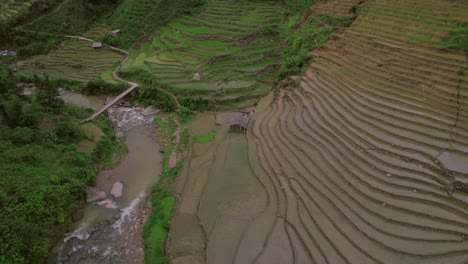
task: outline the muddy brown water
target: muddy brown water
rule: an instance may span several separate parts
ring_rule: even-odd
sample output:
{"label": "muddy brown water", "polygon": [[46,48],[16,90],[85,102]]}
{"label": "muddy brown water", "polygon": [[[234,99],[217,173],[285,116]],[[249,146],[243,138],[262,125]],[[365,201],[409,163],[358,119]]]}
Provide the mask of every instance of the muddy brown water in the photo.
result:
{"label": "muddy brown water", "polygon": [[[148,195],[152,187],[158,180],[162,169],[163,155],[160,151],[161,148],[150,124],[138,124],[125,131],[125,142],[128,148],[128,155],[123,159],[118,167],[111,170],[101,171],[97,176],[96,186],[107,194],[106,200],[90,203],[85,207],[83,216],[56,246],[49,259],[49,263],[144,263],[143,247],[141,235],[142,221],[146,214],[145,210],[142,210],[142,203]],[[73,93],[63,99],[69,102],[92,108],[96,108],[104,100]],[[118,182],[124,183],[122,196],[117,198],[110,194],[113,183]],[[135,111],[135,117],[124,120],[130,122],[134,119],[138,120],[149,117],[142,117]]]}
{"label": "muddy brown water", "polygon": [[67,90],[63,90],[60,92],[60,96],[65,102],[69,102],[74,104],[80,106],[93,109],[94,110],[98,108],[105,102],[106,96],[104,95],[84,95],[80,93],[73,91]]}

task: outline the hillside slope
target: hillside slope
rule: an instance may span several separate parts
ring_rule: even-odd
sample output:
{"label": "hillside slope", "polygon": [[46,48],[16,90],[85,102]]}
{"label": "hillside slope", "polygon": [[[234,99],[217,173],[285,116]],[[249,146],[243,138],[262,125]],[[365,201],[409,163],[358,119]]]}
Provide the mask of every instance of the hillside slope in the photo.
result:
{"label": "hillside slope", "polygon": [[[313,52],[314,62],[301,79],[298,87],[281,91],[271,105],[254,116],[248,136],[251,146],[252,166],[263,181],[277,216],[276,221],[289,239],[288,245],[296,261],[306,263],[468,263],[468,122],[468,83],[464,77],[468,61],[465,53],[439,49],[450,34],[468,22],[468,7],[466,3],[435,0],[425,1],[423,6],[418,0],[376,0],[365,3],[358,18],[350,28],[339,34],[322,49]],[[265,254],[276,245],[265,238],[265,244],[260,254]],[[333,12],[333,1],[328,1],[330,5],[316,12]]]}
{"label": "hillside slope", "polygon": [[205,10],[196,16],[182,16],[162,27],[149,38],[152,41],[144,42],[138,50],[133,51],[129,59],[122,68],[122,72],[132,75],[154,76],[158,79],[158,83],[165,86],[180,97],[182,104],[190,106],[190,99],[201,98],[212,101],[218,105],[253,105],[257,97],[261,96],[271,89],[279,67],[280,60],[278,50],[278,27],[283,9],[272,2],[256,3],[246,1],[234,2],[224,1],[209,1]]}

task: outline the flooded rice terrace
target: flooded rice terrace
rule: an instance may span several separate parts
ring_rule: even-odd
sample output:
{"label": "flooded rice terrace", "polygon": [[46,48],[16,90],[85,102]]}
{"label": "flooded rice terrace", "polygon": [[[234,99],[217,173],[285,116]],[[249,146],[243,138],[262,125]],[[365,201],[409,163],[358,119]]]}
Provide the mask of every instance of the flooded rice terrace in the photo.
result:
{"label": "flooded rice terrace", "polygon": [[[96,186],[88,190],[88,204],[85,208],[83,216],[56,246],[50,258],[49,263],[144,263],[142,229],[147,217],[147,210],[142,203],[149,193],[152,186],[158,181],[162,168],[163,155],[160,151],[160,147],[151,127],[154,116],[143,116],[140,109],[125,107],[113,107],[109,114],[116,124],[117,130],[125,134],[125,142],[128,147],[128,154],[117,168],[101,172],[97,175]],[[67,91],[62,91],[62,98],[68,102],[96,109],[104,102],[104,97],[85,96],[78,93]]]}

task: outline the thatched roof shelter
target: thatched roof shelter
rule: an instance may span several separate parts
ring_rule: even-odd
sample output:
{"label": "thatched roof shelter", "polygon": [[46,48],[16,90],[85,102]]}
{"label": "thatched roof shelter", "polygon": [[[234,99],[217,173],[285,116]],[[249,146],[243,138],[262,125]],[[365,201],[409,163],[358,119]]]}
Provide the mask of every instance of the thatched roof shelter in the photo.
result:
{"label": "thatched roof shelter", "polygon": [[241,131],[245,131],[247,128],[250,118],[250,114],[248,113],[236,113],[235,115],[231,117],[230,123],[231,123],[230,127],[231,129]]}

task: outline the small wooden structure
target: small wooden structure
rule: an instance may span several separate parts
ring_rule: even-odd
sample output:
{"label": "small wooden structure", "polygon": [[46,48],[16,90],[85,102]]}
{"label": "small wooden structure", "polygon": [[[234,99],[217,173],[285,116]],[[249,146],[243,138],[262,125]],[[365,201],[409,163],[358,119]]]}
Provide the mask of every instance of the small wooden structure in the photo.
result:
{"label": "small wooden structure", "polygon": [[99,49],[103,47],[103,46],[102,42],[94,42],[93,41],[92,46],[94,49]]}
{"label": "small wooden structure", "polygon": [[120,35],[121,31],[120,29],[115,29],[110,32],[110,33],[112,36],[116,36]]}
{"label": "small wooden structure", "polygon": [[230,129],[233,130],[243,132],[245,132],[247,128],[250,118],[250,113],[239,113],[231,117],[230,124],[231,122]]}

